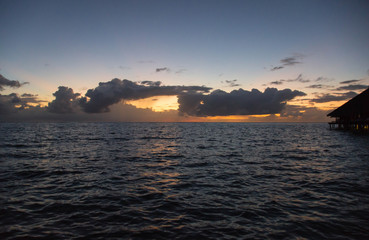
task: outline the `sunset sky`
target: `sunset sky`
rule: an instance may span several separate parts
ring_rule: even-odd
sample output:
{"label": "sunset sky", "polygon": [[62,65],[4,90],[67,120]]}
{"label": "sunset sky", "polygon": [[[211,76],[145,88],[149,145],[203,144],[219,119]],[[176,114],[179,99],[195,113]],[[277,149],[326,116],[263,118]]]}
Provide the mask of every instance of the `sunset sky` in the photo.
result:
{"label": "sunset sky", "polygon": [[294,0],[190,1],[139,1],[48,0],[40,1],[0,0],[0,121],[251,121],[296,122],[328,121],[325,114],[368,88],[369,82],[369,1],[365,0]]}

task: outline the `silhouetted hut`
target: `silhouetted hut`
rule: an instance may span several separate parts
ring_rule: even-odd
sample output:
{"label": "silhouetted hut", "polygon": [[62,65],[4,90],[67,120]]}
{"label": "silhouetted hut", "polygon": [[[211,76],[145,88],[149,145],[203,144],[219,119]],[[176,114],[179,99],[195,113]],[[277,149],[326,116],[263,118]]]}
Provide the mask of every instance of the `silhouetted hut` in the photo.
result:
{"label": "silhouetted hut", "polygon": [[369,88],[360,94],[356,96],[341,106],[327,115],[327,116],[336,118],[335,121],[329,123],[331,129],[346,129],[365,130],[369,130]]}

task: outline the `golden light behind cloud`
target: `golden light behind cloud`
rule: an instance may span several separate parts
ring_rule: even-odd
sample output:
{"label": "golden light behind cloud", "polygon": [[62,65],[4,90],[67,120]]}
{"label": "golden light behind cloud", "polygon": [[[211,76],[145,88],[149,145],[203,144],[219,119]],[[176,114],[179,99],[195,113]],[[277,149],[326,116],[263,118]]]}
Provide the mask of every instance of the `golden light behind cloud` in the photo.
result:
{"label": "golden light behind cloud", "polygon": [[130,104],[138,108],[147,108],[151,109],[156,112],[161,112],[171,110],[177,110],[178,108],[177,96],[155,96],[157,97],[152,97],[144,99],[126,101],[127,104]]}

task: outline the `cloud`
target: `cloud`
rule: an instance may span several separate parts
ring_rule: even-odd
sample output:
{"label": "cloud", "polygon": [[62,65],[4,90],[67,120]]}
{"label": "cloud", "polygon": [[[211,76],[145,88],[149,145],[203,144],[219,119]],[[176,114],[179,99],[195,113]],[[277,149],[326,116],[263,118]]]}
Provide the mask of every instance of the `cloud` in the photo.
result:
{"label": "cloud", "polygon": [[285,80],[278,80],[276,81],[270,82],[271,85],[282,85]]}
{"label": "cloud", "polygon": [[348,81],[343,81],[339,83],[341,84],[347,84],[359,82],[362,80],[346,80]]}
{"label": "cloud", "polygon": [[294,56],[288,57],[285,58],[280,60],[281,65],[273,67],[269,70],[273,71],[282,69],[288,66],[291,66],[302,63],[300,60],[304,58],[304,55],[300,54],[295,54]]}
{"label": "cloud", "polygon": [[227,87],[234,87],[241,86],[241,85],[235,82],[239,81],[236,79],[232,80],[225,80],[225,82],[227,85]]}
{"label": "cloud", "polygon": [[221,90],[216,90],[207,96],[200,93],[187,93],[179,95],[178,99],[179,107],[179,112],[184,115],[204,117],[207,116],[217,116],[240,115],[250,115],[271,114],[280,113],[285,106],[287,101],[299,96],[305,96],[306,94],[297,90],[293,91],[290,89],[278,90],[275,88],[267,88],[263,93],[256,89],[252,89],[250,92],[242,89],[231,91],[233,92],[228,93]]}
{"label": "cloud", "polygon": [[31,94],[25,93],[20,96],[25,97],[37,97],[38,95]]}
{"label": "cloud", "polygon": [[96,114],[89,114],[81,111],[77,111],[73,114],[57,114],[49,112],[46,107],[37,106],[24,109],[13,114],[0,114],[0,122],[55,122],[76,121],[85,122],[83,121],[94,122],[115,122],[119,121],[132,122],[140,122],[153,121],[162,122],[171,121],[178,122],[183,120],[183,117],[179,116],[177,111],[173,110],[161,112],[155,112],[150,109],[145,109],[137,108],[134,106],[121,102],[111,106],[111,112]]}
{"label": "cloud", "polygon": [[152,86],[159,86],[163,83],[160,81],[149,81],[145,80],[147,81],[143,81],[139,82],[143,85]]}
{"label": "cloud", "polygon": [[274,85],[281,85],[285,82],[295,82],[306,83],[311,81],[307,79],[304,79],[302,74],[299,74],[297,78],[293,79],[284,80],[284,79],[279,80],[270,82],[269,84]]}
{"label": "cloud", "polygon": [[[163,72],[171,72],[171,69],[167,67],[163,67],[161,68],[156,68],[156,73]],[[186,68],[180,68],[182,69],[174,70],[175,74],[181,74],[189,70],[185,69]]]}
{"label": "cloud", "polygon": [[21,101],[18,95],[14,93],[7,95],[1,95],[0,93],[0,114],[7,114],[12,113],[17,111],[19,107],[17,107],[15,106],[21,103]]}
{"label": "cloud", "polygon": [[299,58],[295,56],[293,57],[288,57],[281,60],[280,61],[283,65],[284,66],[293,66],[293,65],[301,63],[301,62],[297,60]]}
{"label": "cloud", "polygon": [[271,71],[279,70],[284,68],[284,66],[278,66],[271,68]]}
{"label": "cloud", "polygon": [[180,74],[187,71],[187,69],[180,69],[175,72],[176,74]]}
{"label": "cloud", "polygon": [[343,93],[332,95],[334,94],[323,94],[314,99],[309,100],[312,102],[318,103],[322,103],[334,101],[341,101],[353,98],[354,97],[358,94],[356,93],[351,91],[349,92]]}
{"label": "cloud", "polygon": [[76,109],[78,106],[78,102],[76,101],[80,95],[79,93],[74,93],[73,89],[63,86],[59,86],[58,90],[54,93],[52,94],[55,96],[55,100],[49,103],[47,108],[49,112],[61,114],[72,113],[74,113]]}
{"label": "cloud", "polygon": [[318,89],[328,88],[333,87],[329,85],[319,84],[314,84],[309,86],[305,87],[307,88]]}
{"label": "cloud", "polygon": [[121,80],[116,78],[108,82],[100,82],[98,87],[94,89],[89,89],[84,97],[79,100],[81,106],[84,111],[90,113],[94,113],[109,112],[109,105],[115,104],[123,100],[135,100],[158,96],[180,95],[179,94],[187,93],[208,92],[212,89],[204,86],[163,86],[156,84],[159,82],[144,81],[146,84],[138,84],[129,80]]}
{"label": "cloud", "polygon": [[305,111],[305,107],[298,106],[294,105],[286,105],[286,106],[280,114],[281,117],[301,117],[303,114],[304,109]]}
{"label": "cloud", "polygon": [[295,79],[287,80],[287,82],[297,82],[306,83],[311,81],[307,79],[305,79],[303,78],[302,74],[298,74],[300,75]]}
{"label": "cloud", "polygon": [[281,113],[280,115],[282,118],[282,122],[284,117],[285,118],[289,118],[287,119],[291,121],[306,122],[325,122],[329,121],[329,118],[325,115],[327,115],[327,111],[326,110],[322,110],[315,107],[298,106],[294,105],[287,105]]}
{"label": "cloud", "polygon": [[159,72],[165,71],[169,72],[170,70],[170,69],[166,67],[161,67],[163,68],[156,68],[156,72],[158,73]]}
{"label": "cloud", "polygon": [[316,85],[312,85],[305,87],[307,88],[320,89],[324,87],[326,85],[318,84],[314,84]]}
{"label": "cloud", "polygon": [[6,78],[2,75],[0,73],[0,91],[4,90],[4,87],[7,87],[18,88],[26,84],[28,84],[28,82],[20,83],[19,81],[15,80],[10,80]]}
{"label": "cloud", "polygon": [[21,95],[21,98],[22,102],[27,103],[27,106],[29,106],[28,102],[29,103],[39,103],[46,102],[48,101],[38,99],[38,95],[31,94],[25,93]]}
{"label": "cloud", "polygon": [[24,94],[20,96],[16,93],[12,93],[8,95],[1,95],[0,93],[0,113],[1,115],[5,114],[4,115],[17,112],[18,111],[23,110],[27,108],[32,107],[29,103],[36,103],[45,102],[41,100],[38,100],[36,95],[28,94]]}
{"label": "cloud", "polygon": [[317,78],[313,81],[318,82],[330,82],[335,81],[333,80],[335,79],[331,78],[321,76]]}
{"label": "cloud", "polygon": [[321,81],[325,81],[327,79],[323,77],[319,77],[314,81],[318,82]]}
{"label": "cloud", "polygon": [[335,90],[341,91],[339,90],[352,90],[350,91],[359,90],[363,90],[368,88],[369,87],[368,85],[354,84],[356,85],[351,85],[339,87]]}

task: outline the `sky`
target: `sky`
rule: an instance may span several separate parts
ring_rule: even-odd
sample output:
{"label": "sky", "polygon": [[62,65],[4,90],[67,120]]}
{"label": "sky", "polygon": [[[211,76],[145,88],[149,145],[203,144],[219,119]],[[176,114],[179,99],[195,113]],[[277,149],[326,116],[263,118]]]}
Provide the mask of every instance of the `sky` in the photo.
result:
{"label": "sky", "polygon": [[327,114],[367,88],[369,83],[369,0],[277,0],[208,1],[204,0],[169,1],[57,0],[0,0],[0,121],[186,121],[297,122],[328,122]]}

